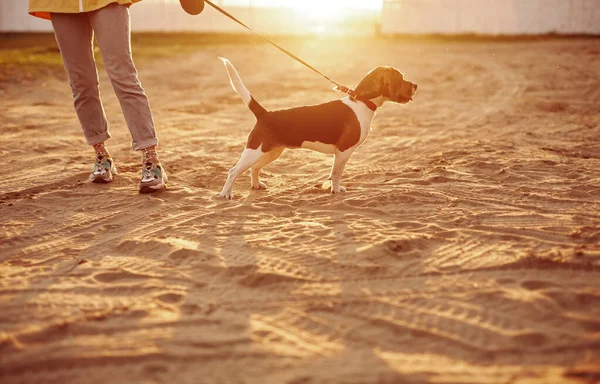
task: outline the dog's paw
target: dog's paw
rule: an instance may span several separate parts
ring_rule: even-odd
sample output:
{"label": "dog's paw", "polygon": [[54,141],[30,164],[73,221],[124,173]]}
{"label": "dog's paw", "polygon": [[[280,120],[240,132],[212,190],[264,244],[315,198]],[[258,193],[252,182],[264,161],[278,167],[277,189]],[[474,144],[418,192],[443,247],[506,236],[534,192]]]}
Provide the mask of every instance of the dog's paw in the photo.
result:
{"label": "dog's paw", "polygon": [[253,184],[252,189],[257,190],[266,190],[267,188],[266,184],[262,183],[264,182],[259,182],[258,185],[254,185]]}
{"label": "dog's paw", "polygon": [[232,193],[231,192],[227,192],[223,191],[224,192],[221,192],[219,196],[227,200],[232,200],[234,197]]}
{"label": "dog's paw", "polygon": [[340,186],[336,187],[338,188],[333,188],[332,186],[331,193],[333,194],[346,192],[346,189],[344,187]]}

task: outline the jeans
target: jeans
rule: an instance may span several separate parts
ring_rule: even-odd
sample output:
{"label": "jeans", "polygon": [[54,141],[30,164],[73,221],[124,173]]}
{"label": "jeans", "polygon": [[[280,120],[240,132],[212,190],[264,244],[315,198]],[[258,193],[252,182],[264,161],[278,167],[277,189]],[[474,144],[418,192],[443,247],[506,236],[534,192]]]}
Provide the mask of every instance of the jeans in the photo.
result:
{"label": "jeans", "polygon": [[51,13],[51,20],[73,95],[75,110],[88,144],[93,145],[100,143],[110,138],[106,116],[99,92],[99,79],[93,52],[93,39],[95,34],[107,73],[119,102],[132,138],[132,149],[141,150],[158,144],[152,115],[147,96],[140,82],[132,59],[130,33],[131,33],[130,16],[128,7],[113,3],[105,7],[94,11],[82,13]]}

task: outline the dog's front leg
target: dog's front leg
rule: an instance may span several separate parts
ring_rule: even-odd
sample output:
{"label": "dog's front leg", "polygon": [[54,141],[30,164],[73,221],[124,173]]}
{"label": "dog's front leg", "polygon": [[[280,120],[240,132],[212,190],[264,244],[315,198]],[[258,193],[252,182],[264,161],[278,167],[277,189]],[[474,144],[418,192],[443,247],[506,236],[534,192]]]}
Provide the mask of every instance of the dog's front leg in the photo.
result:
{"label": "dog's front leg", "polygon": [[354,149],[349,149],[345,151],[337,151],[334,157],[334,161],[332,169],[330,176],[331,184],[331,193],[338,193],[346,191],[344,187],[340,186],[341,178],[346,164],[350,157],[354,151]]}

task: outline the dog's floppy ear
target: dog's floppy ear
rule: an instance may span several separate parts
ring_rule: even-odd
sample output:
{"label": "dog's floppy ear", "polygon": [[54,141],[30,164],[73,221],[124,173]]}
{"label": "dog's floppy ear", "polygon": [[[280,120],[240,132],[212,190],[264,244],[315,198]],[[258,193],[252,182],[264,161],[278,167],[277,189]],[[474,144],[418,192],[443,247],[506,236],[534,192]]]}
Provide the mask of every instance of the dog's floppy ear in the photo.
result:
{"label": "dog's floppy ear", "polygon": [[403,76],[401,72],[396,69],[392,67],[388,67],[388,77],[387,75],[388,80],[387,89],[388,87],[389,96],[392,101],[396,101],[397,97],[401,94],[401,90],[403,86],[404,82]]}
{"label": "dog's floppy ear", "polygon": [[382,96],[387,97],[385,98],[393,99],[396,94],[398,86],[398,80],[396,76],[398,71],[391,67],[384,67],[381,75],[382,81],[381,90]]}
{"label": "dog's floppy ear", "polygon": [[394,67],[385,67],[385,72],[383,76],[382,95],[391,101],[405,103],[406,101],[411,99],[412,93],[411,83],[404,80],[404,75]]}
{"label": "dog's floppy ear", "polygon": [[380,67],[373,70],[366,75],[360,82],[355,89],[358,97],[369,100],[381,96],[385,81],[383,74],[384,70]]}
{"label": "dog's floppy ear", "polygon": [[371,71],[358,85],[355,90],[359,97],[367,99],[373,99],[382,96],[388,98],[393,99],[401,86],[402,82],[402,75],[399,71],[392,67],[378,67]]}

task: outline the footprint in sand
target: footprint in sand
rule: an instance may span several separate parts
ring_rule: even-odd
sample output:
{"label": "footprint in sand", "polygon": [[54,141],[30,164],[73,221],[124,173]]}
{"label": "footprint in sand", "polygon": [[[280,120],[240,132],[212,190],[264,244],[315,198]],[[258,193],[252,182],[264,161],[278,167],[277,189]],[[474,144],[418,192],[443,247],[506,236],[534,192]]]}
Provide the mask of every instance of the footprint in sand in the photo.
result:
{"label": "footprint in sand", "polygon": [[118,272],[107,272],[99,273],[94,276],[94,280],[101,283],[107,283],[127,281],[137,280],[145,278],[149,278],[152,276],[142,275],[136,274],[124,271],[120,271]]}
{"label": "footprint in sand", "polygon": [[174,293],[170,292],[169,293],[165,293],[158,296],[155,298],[165,303],[172,304],[178,304],[184,301],[185,297],[184,295],[178,293]]}

